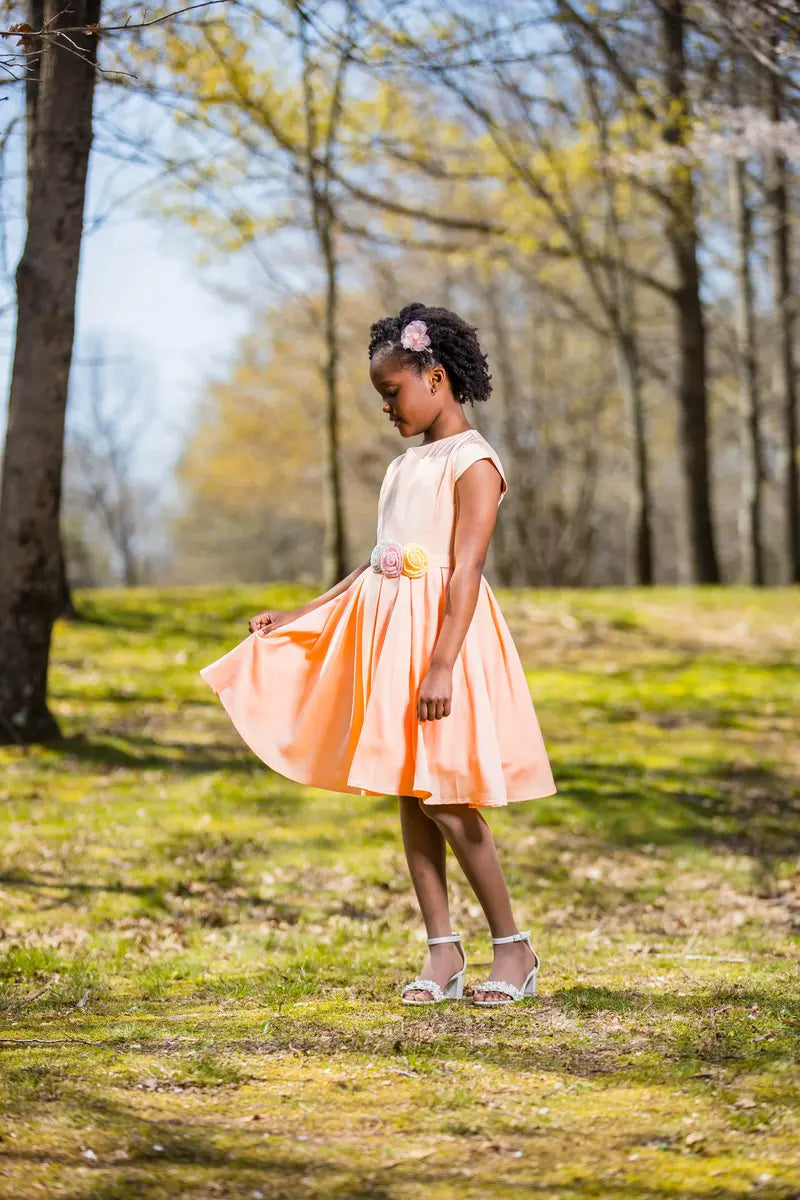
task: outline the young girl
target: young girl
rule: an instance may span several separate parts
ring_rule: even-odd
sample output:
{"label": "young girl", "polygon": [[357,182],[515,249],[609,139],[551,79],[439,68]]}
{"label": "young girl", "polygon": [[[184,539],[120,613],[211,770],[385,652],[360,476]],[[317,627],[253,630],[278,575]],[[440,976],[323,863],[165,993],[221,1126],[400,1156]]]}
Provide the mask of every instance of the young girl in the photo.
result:
{"label": "young girl", "polygon": [[382,399],[382,410],[406,440],[423,435],[388,465],[379,494],[376,543],[368,559],[329,591],[290,613],[267,609],[249,621],[250,636],[200,673],[218,696],[243,740],[269,766],[294,781],[337,792],[398,796],[403,846],[431,948],[420,975],[401,990],[403,1003],[428,1004],[461,997],[467,960],[458,934],[451,932],[446,875],[446,844],[450,845],[485,914],[495,947],[491,978],[473,988],[475,1004],[504,1005],[534,994],[540,960],[530,945],[530,931],[518,932],[492,834],[480,810],[555,794],[556,788],[519,655],[497,601],[482,571],[499,506],[508,486],[496,451],[465,418],[463,405],[489,399],[490,375],[474,329],[448,309],[415,303],[371,325],[370,378]]}

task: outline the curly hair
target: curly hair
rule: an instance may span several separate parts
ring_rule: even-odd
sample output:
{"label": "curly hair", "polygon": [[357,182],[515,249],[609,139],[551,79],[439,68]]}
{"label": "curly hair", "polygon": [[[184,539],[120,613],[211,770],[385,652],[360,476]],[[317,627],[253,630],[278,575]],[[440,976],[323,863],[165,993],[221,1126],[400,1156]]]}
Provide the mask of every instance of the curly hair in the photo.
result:
{"label": "curly hair", "polygon": [[[443,307],[429,307],[416,301],[404,306],[397,316],[381,318],[370,326],[369,360],[379,351],[397,354],[405,366],[413,367],[420,375],[425,368],[437,363],[445,368],[454,397],[462,404],[488,400],[492,387],[487,357],[482,351],[476,335],[477,331],[451,310]],[[405,349],[399,340],[406,325],[413,320],[425,321],[431,345],[429,350],[418,351]]]}

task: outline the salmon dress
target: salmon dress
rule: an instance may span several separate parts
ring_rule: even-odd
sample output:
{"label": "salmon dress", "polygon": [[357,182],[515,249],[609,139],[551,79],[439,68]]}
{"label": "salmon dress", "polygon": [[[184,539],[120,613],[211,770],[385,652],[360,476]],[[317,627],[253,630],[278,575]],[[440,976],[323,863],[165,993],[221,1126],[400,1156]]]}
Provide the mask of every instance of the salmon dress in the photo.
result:
{"label": "salmon dress", "polygon": [[457,479],[473,462],[488,457],[503,480],[498,508],[508,487],[498,454],[475,428],[430,443],[413,445],[389,464],[379,492],[376,543],[369,566],[338,596],[272,630],[254,633],[198,673],[218,697],[242,739],[263,762],[290,780],[335,792],[420,797],[425,804],[463,804],[473,808],[504,807],[507,803],[553,795],[557,790],[520,658],[494,592],[482,574],[476,606],[452,672],[451,712],[443,719],[421,720],[418,715],[418,690],[428,668],[444,615],[453,560]]}

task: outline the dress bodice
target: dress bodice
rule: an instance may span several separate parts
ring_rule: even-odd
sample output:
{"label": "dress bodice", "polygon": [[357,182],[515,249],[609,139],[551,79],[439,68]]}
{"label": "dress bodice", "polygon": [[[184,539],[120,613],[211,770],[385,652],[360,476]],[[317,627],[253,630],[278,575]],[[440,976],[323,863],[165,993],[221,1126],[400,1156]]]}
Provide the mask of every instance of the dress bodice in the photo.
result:
{"label": "dress bodice", "polygon": [[482,458],[490,458],[502,478],[502,490],[498,502],[498,507],[507,490],[507,482],[499,457],[483,436],[474,428],[434,442],[412,446],[388,465],[379,494],[376,542],[384,539],[401,543],[417,542],[433,555],[452,555],[456,512],[455,482],[472,463]]}

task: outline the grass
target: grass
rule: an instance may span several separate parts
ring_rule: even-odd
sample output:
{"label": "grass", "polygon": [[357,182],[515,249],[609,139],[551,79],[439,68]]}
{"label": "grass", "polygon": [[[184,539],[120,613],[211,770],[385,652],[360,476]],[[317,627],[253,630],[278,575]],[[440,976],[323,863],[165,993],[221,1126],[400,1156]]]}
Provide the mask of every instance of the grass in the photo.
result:
{"label": "grass", "polygon": [[[395,797],[351,797],[298,786],[269,771],[243,745],[197,670],[246,634],[246,619],[261,607],[292,607],[314,593],[285,585],[264,589],[86,592],[76,598],[84,620],[55,628],[50,694],[64,740],[28,749],[1,747],[3,861],[0,870],[0,1196],[100,1200],[226,1197],[505,1198],[800,1197],[800,971],[800,682],[798,589],[680,589],[522,592],[495,589],[524,661],[559,789],[558,795],[488,813],[505,862],[518,916],[542,958],[537,999],[507,1010],[402,1008],[396,993],[423,964],[424,937],[402,854]],[[453,920],[465,935],[473,983],[488,967],[490,946],[474,896],[452,865]]]}

